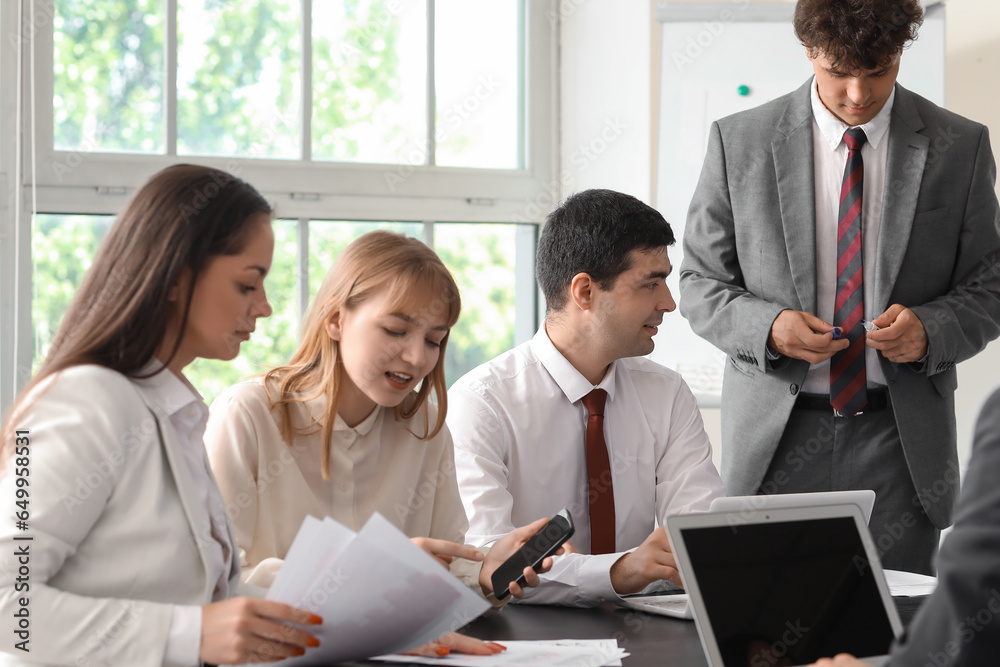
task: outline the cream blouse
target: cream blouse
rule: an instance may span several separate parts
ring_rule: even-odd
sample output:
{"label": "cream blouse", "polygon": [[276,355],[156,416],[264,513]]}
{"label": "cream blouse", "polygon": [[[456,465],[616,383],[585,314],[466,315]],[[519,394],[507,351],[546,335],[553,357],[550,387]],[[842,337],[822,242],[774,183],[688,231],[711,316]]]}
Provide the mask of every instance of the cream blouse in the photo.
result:
{"label": "cream blouse", "polygon": [[[396,420],[393,408],[378,407],[362,422],[352,429],[337,415],[331,445],[331,479],[323,480],[321,470],[322,436],[320,425],[325,417],[325,397],[291,405],[293,427],[302,428],[316,425],[309,434],[297,436],[290,447],[281,437],[279,411],[272,410],[261,377],[234,385],[213,402],[205,439],[211,465],[235,528],[244,582],[266,587],[272,583],[305,516],[330,517],[353,530],[359,530],[374,512],[379,512],[409,537],[430,537],[463,543],[468,524],[457,486],[452,439],[446,426],[431,440],[421,440],[410,431],[423,434],[425,414],[434,425],[438,407],[428,402],[427,409],[405,423]],[[479,565],[456,558],[451,571],[478,590]]]}

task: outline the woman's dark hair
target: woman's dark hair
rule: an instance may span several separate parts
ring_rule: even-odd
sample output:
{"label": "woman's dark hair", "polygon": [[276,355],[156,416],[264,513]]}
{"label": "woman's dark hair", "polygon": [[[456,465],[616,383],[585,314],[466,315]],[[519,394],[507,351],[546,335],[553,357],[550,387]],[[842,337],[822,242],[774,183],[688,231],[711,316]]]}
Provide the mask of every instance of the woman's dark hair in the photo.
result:
{"label": "woman's dark hair", "polygon": [[923,13],[919,0],[799,0],[796,5],[793,22],[795,31],[802,44],[808,48],[812,57],[827,56],[835,67],[842,67],[849,71],[872,70],[887,66],[917,35],[917,31],[923,20]]}
{"label": "woman's dark hair", "polygon": [[588,273],[602,290],[612,289],[618,276],[632,267],[631,250],[653,250],[674,244],[675,239],[671,227],[659,212],[632,196],[611,190],[591,189],[572,195],[548,216],[539,239],[536,260],[536,277],[546,300],[547,312],[560,311],[567,303],[567,289],[576,273]]}
{"label": "woman's dark hair", "polygon": [[[133,376],[152,358],[165,335],[168,321],[168,293],[178,282],[184,269],[190,272],[188,293],[181,296],[182,311],[179,332],[185,331],[192,296],[199,275],[215,256],[240,254],[252,236],[254,218],[273,213],[269,204],[250,184],[222,170],[180,163],[158,172],[137,192],[109,230],[63,318],[40,370],[13,404],[8,428],[25,396],[43,379],[64,369],[83,364],[97,364]],[[169,364],[181,342],[182,332],[163,362]]]}

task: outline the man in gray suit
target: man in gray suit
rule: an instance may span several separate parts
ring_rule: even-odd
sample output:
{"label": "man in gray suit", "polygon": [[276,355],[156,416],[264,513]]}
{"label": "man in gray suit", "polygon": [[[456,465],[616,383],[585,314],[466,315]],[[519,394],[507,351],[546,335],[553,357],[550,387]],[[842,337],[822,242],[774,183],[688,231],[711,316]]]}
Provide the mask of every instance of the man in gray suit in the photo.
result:
{"label": "man in gray suit", "polygon": [[945,110],[895,84],[904,45],[914,38],[923,16],[918,0],[798,0],[793,23],[816,75],[794,93],[713,124],[704,168],[689,210],[680,279],[681,309],[695,331],[728,354],[722,397],[722,472],[729,494],[774,493],[872,488],[878,496],[870,525],[886,567],[930,573],[940,529],[949,525],[958,483],[954,395],[957,385],[956,364],[975,355],[1000,332],[1000,214],[994,189],[995,167],[986,127]]}

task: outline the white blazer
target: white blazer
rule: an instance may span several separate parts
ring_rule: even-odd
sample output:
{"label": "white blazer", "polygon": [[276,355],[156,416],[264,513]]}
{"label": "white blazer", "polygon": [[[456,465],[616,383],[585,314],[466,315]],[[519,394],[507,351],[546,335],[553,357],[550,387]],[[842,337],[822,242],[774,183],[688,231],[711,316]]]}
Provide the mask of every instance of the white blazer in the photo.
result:
{"label": "white blazer", "polygon": [[[29,459],[24,467],[11,460],[0,486],[0,619],[0,665],[46,664],[155,666],[163,664],[174,605],[203,605],[211,602],[215,584],[206,573],[211,538],[209,511],[193,500],[198,497],[173,428],[157,400],[140,386],[116,371],[93,365],[70,368],[43,384],[14,428],[29,430]],[[18,468],[28,468],[28,530],[18,530],[15,517]],[[28,598],[30,653],[15,648],[20,598]],[[28,546],[28,581],[18,581],[20,564],[16,550]],[[229,590],[239,587],[239,563],[233,559]],[[230,525],[230,542],[237,544]]]}

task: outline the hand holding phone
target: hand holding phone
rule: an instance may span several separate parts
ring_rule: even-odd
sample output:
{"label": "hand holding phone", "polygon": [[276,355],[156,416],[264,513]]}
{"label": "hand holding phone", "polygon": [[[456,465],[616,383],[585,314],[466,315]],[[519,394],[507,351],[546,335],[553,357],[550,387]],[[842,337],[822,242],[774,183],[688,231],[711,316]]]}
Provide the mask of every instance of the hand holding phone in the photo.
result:
{"label": "hand holding phone", "polygon": [[537,570],[544,559],[554,554],[564,542],[572,536],[575,529],[568,509],[563,509],[551,518],[548,523],[509,558],[494,571],[491,578],[494,594],[499,601],[510,595],[509,584],[513,581],[522,587],[525,582],[523,571],[527,566]]}

